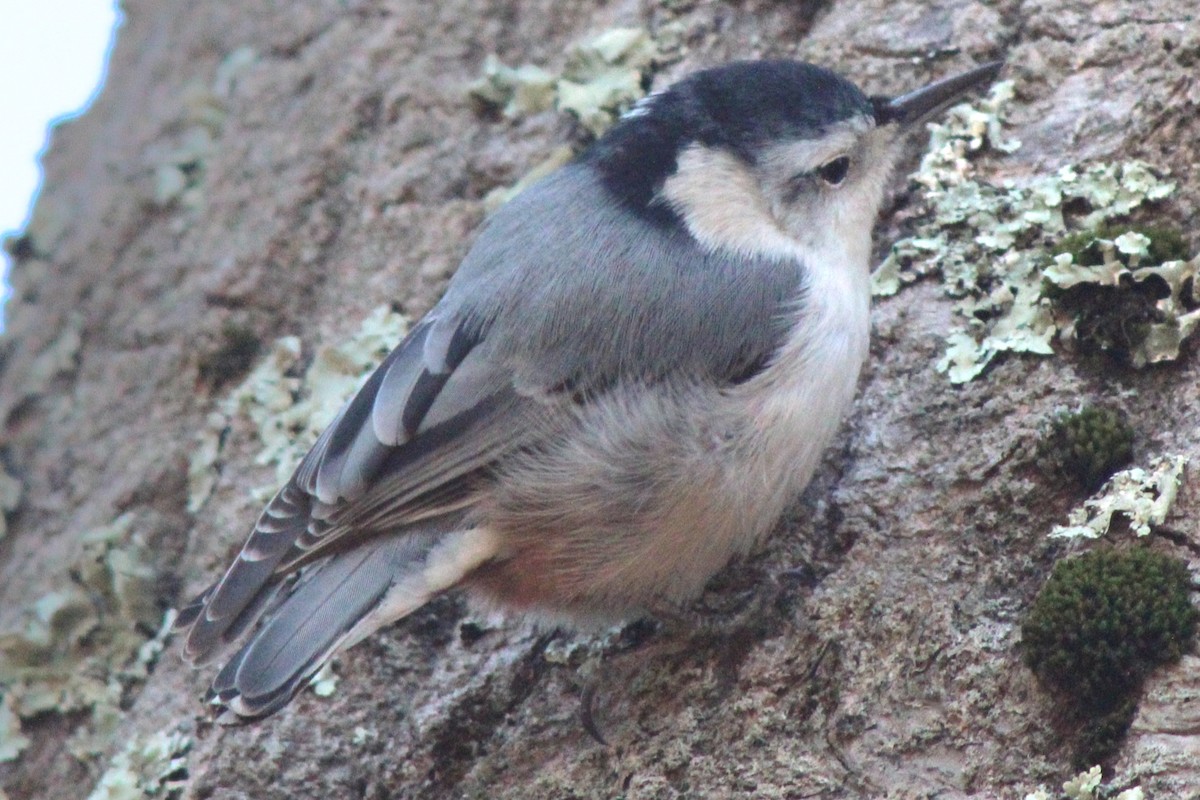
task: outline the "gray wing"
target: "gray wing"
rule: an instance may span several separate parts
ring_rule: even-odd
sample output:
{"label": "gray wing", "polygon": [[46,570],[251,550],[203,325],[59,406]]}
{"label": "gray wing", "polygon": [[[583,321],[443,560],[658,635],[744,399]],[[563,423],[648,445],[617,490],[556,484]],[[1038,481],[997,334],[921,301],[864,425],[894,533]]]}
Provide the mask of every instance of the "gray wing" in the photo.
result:
{"label": "gray wing", "polygon": [[239,635],[270,603],[275,585],[293,570],[367,537],[441,519],[464,510],[479,472],[549,423],[555,404],[516,393],[508,376],[478,348],[480,338],[462,317],[448,315],[425,318],[389,356],[313,446],[288,482],[267,505],[238,556],[221,579],[180,612],[176,627],[189,627],[184,655],[200,662]]}
{"label": "gray wing", "polygon": [[462,513],[471,503],[473,486],[508,452],[533,444],[571,418],[572,406],[625,381],[651,382],[679,377],[734,382],[762,367],[786,336],[790,313],[803,284],[803,266],[795,262],[732,258],[700,250],[683,228],[670,219],[646,220],[613,200],[587,165],[575,163],[510,201],[487,225],[438,304],[391,353],[323,435],[262,514],[240,554],[222,578],[180,613],[177,627],[189,627],[184,651],[192,661],[204,660],[258,618],[282,578],[300,566],[368,538]]}
{"label": "gray wing", "polygon": [[652,381],[681,374],[724,381],[754,371],[778,348],[794,320],[805,276],[804,266],[796,260],[754,258],[704,251],[665,207],[656,217],[634,212],[613,199],[591,166],[576,162],[511,201],[493,219],[447,289],[445,301],[496,320],[501,335],[489,337],[498,359],[511,366],[518,388],[572,387],[587,394],[620,380]]}

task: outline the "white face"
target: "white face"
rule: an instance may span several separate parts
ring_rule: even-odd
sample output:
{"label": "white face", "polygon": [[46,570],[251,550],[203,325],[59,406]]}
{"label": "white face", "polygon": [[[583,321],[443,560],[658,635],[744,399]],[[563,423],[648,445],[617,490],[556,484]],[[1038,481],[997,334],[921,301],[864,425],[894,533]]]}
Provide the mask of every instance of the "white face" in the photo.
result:
{"label": "white face", "polygon": [[769,145],[760,152],[754,172],[774,218],[788,234],[806,248],[818,247],[832,236],[838,241],[859,243],[869,249],[869,238],[898,152],[895,126],[876,128],[874,121],[865,117],[855,117],[835,125],[820,138],[794,141]]}
{"label": "white face", "polygon": [[869,253],[871,232],[896,155],[897,130],[893,125],[877,129],[871,119],[859,116],[833,126],[819,138],[787,141],[767,145],[758,154],[753,168],[729,152],[693,145],[679,155],[677,172],[665,182],[659,198],[678,212],[693,235],[707,248],[731,250],[748,255],[788,257],[833,247],[850,249],[853,261],[865,263]]}

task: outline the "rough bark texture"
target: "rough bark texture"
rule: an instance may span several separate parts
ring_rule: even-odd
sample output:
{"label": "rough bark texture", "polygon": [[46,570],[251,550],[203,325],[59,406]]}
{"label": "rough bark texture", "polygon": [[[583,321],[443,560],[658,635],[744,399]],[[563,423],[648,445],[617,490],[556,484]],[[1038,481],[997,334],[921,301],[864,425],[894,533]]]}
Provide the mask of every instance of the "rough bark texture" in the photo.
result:
{"label": "rough bark texture", "polygon": [[[232,321],[266,341],[293,333],[311,348],[347,337],[369,310],[389,301],[414,318],[430,306],[468,245],[487,191],[515,180],[577,132],[569,118],[549,110],[515,123],[474,112],[462,91],[490,52],[508,63],[560,64],[566,46],[612,25],[683,25],[687,51],[655,77],[656,87],[695,67],[747,56],[797,56],[831,66],[876,93],[896,93],[984,58],[1007,57],[1018,88],[1012,132],[1025,146],[987,169],[1013,176],[1089,159],[1140,158],[1173,171],[1181,190],[1157,211],[1182,225],[1195,253],[1200,195],[1200,23],[1190,4],[1169,0],[858,0],[586,3],[579,0],[322,0],[225,4],[128,0],[106,86],[90,112],[54,131],[40,210],[58,219],[16,263],[2,375],[5,462],[26,488],[0,547],[0,607],[9,622],[79,554],[79,534],[128,511],[151,548],[165,607],[214,577],[258,511],[246,489],[271,482],[247,430],[230,432],[215,494],[196,516],[185,511],[185,463],[205,418],[226,389],[200,379],[200,368]],[[185,796],[199,798],[1014,797],[1072,775],[1069,726],[1025,667],[1018,647],[1020,618],[1063,549],[1046,535],[1081,498],[1035,470],[1030,445],[1054,407],[1103,398],[1135,419],[1138,461],[1167,450],[1200,458],[1200,362],[1191,346],[1180,361],[1139,373],[1069,356],[1004,359],[980,380],[955,388],[934,367],[951,324],[951,303],[928,281],[876,305],[873,354],[854,410],[819,475],[764,553],[721,574],[703,604],[718,636],[637,647],[541,634],[516,621],[485,619],[447,598],[338,659],[339,688],[329,699],[305,693],[277,717],[247,728],[212,727],[198,698],[212,670],[191,671],[170,650],[128,702],[112,751],[139,734],[181,727],[194,737]],[[1193,657],[1153,677],[1112,772],[1117,786],[1139,783],[1151,798],[1194,796],[1200,786],[1200,660]],[[200,207],[152,204],[154,166],[188,129],[188,85],[209,82],[226,56],[247,45],[259,54],[230,90],[216,148],[205,160]],[[105,765],[69,758],[63,744],[78,718],[47,714],[24,724],[32,745],[0,774],[9,798],[85,796]],[[1200,491],[1189,477],[1160,546],[1200,565]],[[602,652],[598,715],[610,746],[599,746],[578,724],[579,695]],[[44,354],[72,330],[82,343],[62,368],[47,370]],[[902,230],[900,193],[876,233],[881,248]]]}

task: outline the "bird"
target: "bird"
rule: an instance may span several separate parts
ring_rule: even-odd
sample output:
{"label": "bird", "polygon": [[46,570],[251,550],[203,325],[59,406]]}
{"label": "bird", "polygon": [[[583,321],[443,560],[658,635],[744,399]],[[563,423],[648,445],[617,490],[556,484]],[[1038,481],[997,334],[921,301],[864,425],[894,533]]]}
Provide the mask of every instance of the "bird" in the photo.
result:
{"label": "bird", "polygon": [[260,515],[240,552],[220,578],[178,613],[184,658],[199,666],[232,649],[207,694],[223,721],[264,718],[284,707],[333,655],[448,592],[462,592],[483,606],[587,628],[677,609],[695,597],[722,567],[764,540],[809,481],[851,404],[869,349],[871,232],[906,131],[996,78],[1003,62],[987,63],[896,98],[871,96],[831,70],[792,59],[738,61],[694,72],[641,100],[574,160],[515,197],[486,220],[438,303],[417,322],[334,419]]}

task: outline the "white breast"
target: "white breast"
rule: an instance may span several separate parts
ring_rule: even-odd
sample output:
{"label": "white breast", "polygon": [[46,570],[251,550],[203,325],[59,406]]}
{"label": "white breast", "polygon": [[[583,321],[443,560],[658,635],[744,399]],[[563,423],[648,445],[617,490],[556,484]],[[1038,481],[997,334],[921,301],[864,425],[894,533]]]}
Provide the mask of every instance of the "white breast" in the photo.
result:
{"label": "white breast", "polygon": [[695,145],[680,153],[676,174],[667,180],[659,196],[681,216],[689,231],[703,247],[736,255],[773,259],[799,259],[806,269],[805,286],[797,287],[796,318],[787,340],[765,371],[725,395],[730,404],[715,411],[714,418],[732,420],[732,428],[744,432],[733,445],[733,464],[719,493],[728,510],[742,522],[724,537],[709,538],[744,551],[766,534],[799,491],[807,484],[850,405],[868,349],[870,289],[869,278],[870,231],[888,168],[885,161],[877,172],[811,205],[797,218],[775,215],[758,176],[730,153]]}
{"label": "white breast", "polygon": [[755,440],[749,450],[753,455],[747,466],[764,485],[774,486],[777,507],[780,512],[809,481],[853,400],[859,376],[868,351],[870,291],[866,247],[850,247],[835,239],[834,245],[811,249],[803,256],[810,271],[791,334],[769,367],[752,381],[739,388],[737,402],[742,404],[742,413],[749,417]]}

